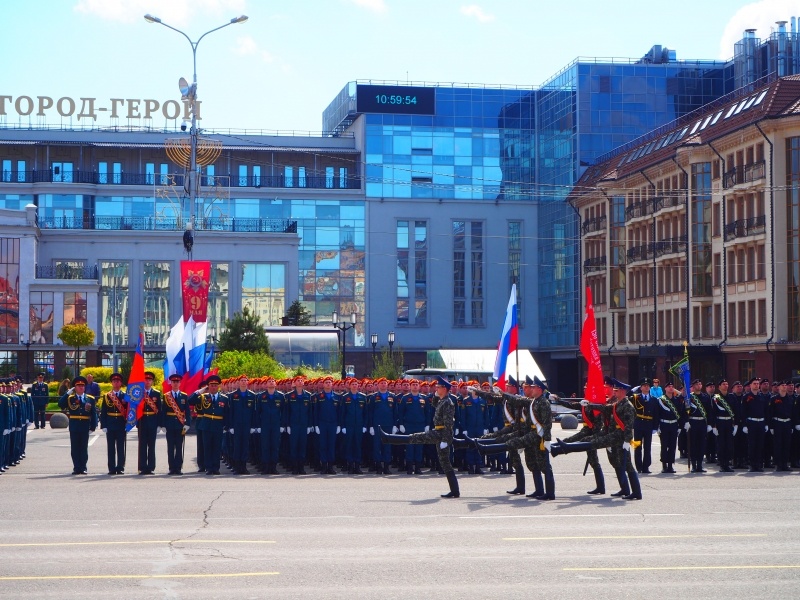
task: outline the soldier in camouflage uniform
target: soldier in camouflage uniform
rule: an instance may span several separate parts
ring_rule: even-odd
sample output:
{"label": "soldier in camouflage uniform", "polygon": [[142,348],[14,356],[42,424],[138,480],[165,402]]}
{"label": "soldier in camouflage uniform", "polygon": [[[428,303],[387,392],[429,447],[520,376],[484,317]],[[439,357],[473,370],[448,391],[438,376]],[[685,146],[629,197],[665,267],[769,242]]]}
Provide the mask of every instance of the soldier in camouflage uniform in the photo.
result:
{"label": "soldier in camouflage uniform", "polygon": [[[637,500],[642,499],[642,493],[637,474],[631,462],[630,450],[633,439],[633,427],[635,419],[635,409],[626,396],[631,387],[614,379],[614,403],[610,405],[595,405],[603,414],[608,424],[608,430],[604,435],[594,436],[588,442],[567,443],[560,440],[550,448],[553,456],[574,452],[587,451],[591,449],[608,448],[622,490],[611,496],[621,496],[627,500]],[[586,407],[590,402],[585,400],[580,403]]]}
{"label": "soldier in camouflage uniform", "polygon": [[436,444],[439,461],[446,475],[450,489],[449,494],[441,494],[445,498],[458,498],[460,495],[458,483],[450,458],[450,453],[453,442],[455,411],[455,401],[449,392],[451,385],[445,378],[437,377],[436,390],[432,398],[435,408],[435,412],[433,420],[434,430],[406,435],[398,435],[388,434],[378,427],[378,431],[384,444]]}

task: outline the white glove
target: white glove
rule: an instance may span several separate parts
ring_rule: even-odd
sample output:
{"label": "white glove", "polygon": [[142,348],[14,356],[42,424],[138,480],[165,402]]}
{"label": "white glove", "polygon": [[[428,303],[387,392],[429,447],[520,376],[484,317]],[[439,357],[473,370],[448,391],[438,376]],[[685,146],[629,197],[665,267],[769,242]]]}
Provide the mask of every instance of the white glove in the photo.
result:
{"label": "white glove", "polygon": [[712,427],[712,431],[715,436],[718,436],[719,434],[718,430],[715,426],[713,429]]}
{"label": "white glove", "polygon": [[684,429],[687,431],[689,431],[691,427],[690,423],[688,421],[686,424],[685,422]]}
{"label": "white glove", "polygon": [[307,434],[311,434],[311,433],[313,429],[313,427],[307,427]]}
{"label": "white glove", "polygon": [[28,425],[31,423],[29,420],[26,420],[25,424]]}
{"label": "white glove", "polygon": [[581,399],[583,400],[580,400],[580,405],[583,406],[587,406],[591,403],[587,400],[585,399]]}
{"label": "white glove", "polygon": [[398,432],[398,428],[397,426],[393,426],[392,429],[392,434],[397,434]]}
{"label": "white glove", "polygon": [[551,442],[549,441],[544,441],[544,443],[543,444],[547,452],[550,452],[551,444]]}
{"label": "white glove", "polygon": [[748,434],[748,430],[747,426],[745,426],[742,428],[742,432],[745,434]]}
{"label": "white glove", "polygon": [[466,437],[468,437],[468,432],[469,431],[465,430],[464,429],[463,434]]}
{"label": "white glove", "polygon": [[738,429],[738,425],[734,425],[733,428],[733,436],[736,436]]}
{"label": "white glove", "polygon": [[795,430],[800,431],[800,424],[799,424],[795,426]]}
{"label": "white glove", "polygon": [[492,389],[495,394],[501,394],[504,392],[497,386],[492,386]]}
{"label": "white glove", "polygon": [[280,433],[284,433],[286,430],[286,428],[282,427],[279,428]]}
{"label": "white glove", "polygon": [[232,428],[228,428],[230,429],[228,430],[230,434],[234,434],[234,428],[230,427]]}
{"label": "white glove", "polygon": [[[660,437],[661,433],[661,432],[659,428],[657,431],[658,434]],[[656,432],[652,432],[655,434]]]}
{"label": "white glove", "polygon": [[712,427],[709,425],[707,425],[707,432],[711,432],[712,431]]}
{"label": "white glove", "polygon": [[74,392],[75,387],[71,387],[67,392],[68,394]]}
{"label": "white glove", "polygon": [[430,426],[425,426],[425,427],[424,431],[427,432],[429,432],[430,428]]}
{"label": "white glove", "polygon": [[340,426],[337,426],[336,433],[337,434],[341,433],[342,429]]}
{"label": "white glove", "polygon": [[765,425],[764,429],[765,433],[770,430],[768,425]]}
{"label": "white glove", "polygon": [[406,430],[404,425],[400,425],[399,427],[399,431],[404,434]]}
{"label": "white glove", "polygon": [[366,427],[362,427],[362,434],[367,432],[367,428]]}
{"label": "white glove", "polygon": [[455,435],[458,435],[460,430],[456,428],[454,432]]}
{"label": "white glove", "polygon": [[661,432],[658,431],[660,430],[652,430],[651,433],[651,435],[655,435]]}
{"label": "white glove", "polygon": [[479,387],[470,385],[471,386],[467,386],[467,390],[471,392],[476,392],[480,391],[480,389]]}
{"label": "white glove", "polygon": [[250,432],[251,434],[255,433],[256,429],[254,428],[250,428]]}
{"label": "white glove", "polygon": [[319,426],[315,426],[314,429],[314,430],[316,434],[320,434],[320,430]]}
{"label": "white glove", "polygon": [[10,431],[9,429],[5,429],[4,431],[3,429],[3,435],[7,435],[11,432]]}
{"label": "white glove", "polygon": [[104,433],[107,433],[108,431],[108,429],[107,428],[103,428],[100,430]]}
{"label": "white glove", "polygon": [[495,432],[499,431],[498,430],[498,427],[494,427],[492,431]]}
{"label": "white glove", "polygon": [[190,428],[190,426],[188,425],[184,425],[183,428],[183,432],[186,433]]}
{"label": "white glove", "polygon": [[769,429],[770,434],[773,435],[774,435],[774,429]]}
{"label": "white glove", "polygon": [[370,435],[375,435],[375,432],[373,427],[370,427],[369,430]]}
{"label": "white glove", "polygon": [[347,433],[346,427],[342,427],[341,430],[342,433],[345,434]]}
{"label": "white glove", "polygon": [[444,449],[448,447],[448,443],[443,441],[439,444],[440,449]]}
{"label": "white glove", "polygon": [[488,433],[488,429],[484,429],[483,431],[483,435],[487,435]]}
{"label": "white glove", "polygon": [[256,432],[260,434],[261,432],[261,428],[259,427],[260,428],[256,428]]}
{"label": "white glove", "polygon": [[624,442],[622,446],[624,451],[630,451],[631,446],[630,445],[628,442]]}
{"label": "white glove", "polygon": [[165,427],[161,427],[159,428],[162,433],[165,433],[166,432],[166,428]]}

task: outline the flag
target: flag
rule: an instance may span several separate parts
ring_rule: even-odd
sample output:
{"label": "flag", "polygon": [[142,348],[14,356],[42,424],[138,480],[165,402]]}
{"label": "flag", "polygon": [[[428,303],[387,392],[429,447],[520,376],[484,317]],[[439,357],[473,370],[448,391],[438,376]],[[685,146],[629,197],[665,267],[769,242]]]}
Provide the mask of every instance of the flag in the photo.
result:
{"label": "flag", "polygon": [[181,375],[185,372],[186,359],[184,354],[182,366],[181,366],[178,358],[182,351],[182,343],[184,332],[184,322],[182,316],[175,325],[171,328],[170,333],[165,345],[166,354],[164,368],[164,380],[168,381],[170,375],[177,373]]}
{"label": "flag", "polygon": [[688,345],[684,345],[684,357],[670,368],[670,372],[683,382],[684,388],[684,393],[688,400],[688,393],[689,395],[691,377],[690,376],[690,369],[688,351]]}
{"label": "flag", "polygon": [[144,336],[142,332],[140,332],[138,341],[126,390],[127,395],[130,397],[129,406],[126,422],[126,431],[130,431],[136,425],[139,406],[143,399],[144,395],[144,360],[143,356]]}
{"label": "flag", "polygon": [[516,284],[513,283],[500,341],[498,347],[493,374],[493,377],[499,387],[504,389],[506,377],[507,364],[508,356],[518,348],[518,332],[517,309]]}
{"label": "flag", "polygon": [[586,399],[594,403],[604,404],[606,400],[604,386],[604,380],[601,363],[592,299],[591,289],[587,287],[586,292],[586,300],[585,317],[583,325],[580,346],[581,353],[588,363],[588,379],[585,394]]}
{"label": "flag", "polygon": [[204,375],[208,375],[211,368],[215,353],[215,347],[213,343],[209,352],[205,360],[204,365]]}

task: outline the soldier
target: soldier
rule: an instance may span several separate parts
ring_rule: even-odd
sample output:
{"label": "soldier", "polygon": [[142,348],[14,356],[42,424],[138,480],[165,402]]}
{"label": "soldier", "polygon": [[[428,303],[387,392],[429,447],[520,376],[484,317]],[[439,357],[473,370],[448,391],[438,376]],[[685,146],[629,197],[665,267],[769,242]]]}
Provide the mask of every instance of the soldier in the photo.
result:
{"label": "soldier", "polygon": [[701,396],[706,404],[709,408],[709,425],[713,428],[707,432],[706,441],[706,462],[711,465],[717,461],[717,437],[713,432],[714,426],[712,418],[716,418],[716,413],[714,413],[712,403],[712,398],[715,394],[715,385],[711,380],[705,384],[705,389]]}
{"label": "soldier", "polygon": [[[769,426],[771,418],[771,413],[765,421],[765,429],[763,447],[763,463],[764,468],[771,468],[774,466],[773,461],[773,437]],[[759,393],[770,408],[771,408],[770,400],[772,395],[778,393],[777,386],[772,387],[768,379],[762,379],[760,383]],[[770,391],[774,389],[774,393]]]}
{"label": "soldier", "polygon": [[340,397],[333,390],[333,377],[328,376],[323,378],[322,383],[323,389],[316,393],[313,398],[314,410],[314,428],[319,438],[319,449],[321,465],[321,474],[328,474],[333,475],[337,474],[334,465],[336,457],[336,436],[341,432]]}
{"label": "soldier", "polygon": [[59,407],[67,412],[69,420],[69,427],[71,454],[73,465],[72,475],[87,474],[89,432],[95,432],[97,424],[97,414],[95,408],[96,399],[85,394],[86,378],[79,376],[72,381],[72,387],[59,400]]}
{"label": "soldier", "polygon": [[359,391],[360,381],[354,377],[348,381],[349,390],[342,398],[342,432],[344,436],[344,450],[347,467],[349,474],[363,474],[360,465],[362,454],[362,444],[363,434],[366,430],[367,396]]}
{"label": "soldier", "polygon": [[800,382],[793,387],[794,395],[794,405],[793,422],[794,430],[792,434],[791,468],[800,468]]}
{"label": "soldier", "polygon": [[4,379],[0,379],[0,472],[5,472],[8,466],[7,453],[9,439],[11,431],[11,408],[10,410],[11,401],[6,392],[6,384]]}
{"label": "soldier", "polygon": [[45,428],[46,420],[46,407],[49,400],[49,389],[47,383],[44,381],[45,373],[38,373],[36,382],[31,385],[31,397],[33,402],[34,414],[34,423],[35,429]]}
{"label": "soldier", "polygon": [[159,424],[161,420],[161,393],[152,387],[156,375],[148,370],[144,374],[144,393],[142,401],[143,405],[139,407],[139,417],[137,422],[138,438],[138,469],[140,475],[146,475],[153,474],[156,464],[155,447]]}
{"label": "soldier", "polygon": [[702,391],[703,386],[701,379],[695,379],[692,383],[691,391],[686,398],[685,405],[685,410],[687,418],[684,427],[687,433],[687,440],[689,459],[692,473],[705,473],[703,466],[707,437],[707,433],[713,429],[709,419],[714,416],[710,413],[710,399],[706,400],[706,396]]}
{"label": "soldier", "polygon": [[126,427],[130,398],[126,393],[121,391],[122,376],[115,372],[109,377],[113,388],[102,398],[100,414],[100,428],[106,434],[107,444],[108,471],[109,475],[123,474],[126,460]]}
{"label": "soldier", "polygon": [[[420,380],[412,379],[409,383],[409,392],[400,399],[398,405],[398,413],[399,431],[404,434],[422,433],[429,430],[428,422],[429,418],[429,407],[426,397],[420,393]],[[419,445],[413,445],[409,444],[406,448],[406,464],[407,474],[422,474],[421,470],[423,455],[423,447]]]}
{"label": "soldier", "polygon": [[260,393],[257,401],[256,418],[261,445],[261,473],[266,474],[278,474],[277,465],[279,457],[280,437],[284,430],[283,422],[284,396],[277,388],[277,383],[274,377],[268,376],[265,383],[266,390]]}
{"label": "soldier", "polygon": [[245,374],[238,378],[238,389],[228,394],[229,402],[229,421],[228,431],[233,438],[232,451],[230,457],[232,471],[236,474],[248,475],[247,463],[250,447],[250,435],[255,432],[256,394],[248,389],[249,379]]}
{"label": "soldier", "polygon": [[726,399],[734,414],[733,437],[733,462],[732,467],[735,469],[741,469],[745,468],[747,460],[747,444],[746,435],[742,432],[743,422],[743,418],[742,414],[743,410],[743,384],[739,381],[735,381],[731,387],[731,393],[729,393]]}
{"label": "soldier", "polygon": [[195,394],[199,408],[198,414],[202,414],[202,419],[198,425],[198,430],[203,430],[203,462],[207,475],[219,475],[221,458],[223,432],[228,425],[228,417],[229,413],[227,396],[219,391],[221,379],[218,375],[211,375],[206,378],[207,386],[199,389]]}
{"label": "soldier", "polygon": [[[486,401],[478,395],[477,381],[471,381],[467,392],[463,400],[462,422],[464,430],[462,432],[465,438],[470,435],[477,436],[487,435],[489,422],[486,407]],[[483,461],[482,455],[473,447],[468,447],[466,451],[466,461],[469,473],[482,475],[481,465]]]}
{"label": "soldier", "polygon": [[25,457],[28,427],[33,417],[33,413],[32,404],[28,395],[22,386],[22,377],[16,376],[13,380],[13,391],[17,398],[20,412],[20,421],[18,435],[17,459],[21,462]]}
{"label": "soldier", "polygon": [[631,395],[631,401],[636,412],[634,428],[634,439],[641,442],[634,450],[635,462],[637,473],[650,473],[652,439],[654,431],[654,424],[653,420],[656,412],[656,403],[650,392],[650,379],[645,378],[640,381],[640,392]]}
{"label": "soldier", "polygon": [[779,382],[778,393],[771,397],[769,412],[771,416],[770,432],[773,440],[773,451],[775,462],[775,472],[790,471],[789,464],[791,446],[792,420],[794,413],[794,398],[787,394],[789,387],[794,387],[789,379]]}
{"label": "soldier", "polygon": [[664,385],[664,394],[659,398],[654,423],[659,435],[661,446],[661,452],[660,457],[662,465],[662,473],[676,474],[674,467],[676,455],[678,435],[684,419],[683,406],[671,380]]}
{"label": "soldier", "polygon": [[373,437],[373,458],[376,463],[376,474],[391,474],[390,466],[391,456],[391,446],[385,443],[377,432],[379,428],[394,433],[398,432],[395,404],[395,396],[388,391],[388,380],[382,377],[376,380],[377,390],[370,398],[368,421],[369,432]]}
{"label": "soldier", "polygon": [[202,409],[202,393],[207,387],[207,380],[201,380],[199,387],[189,398],[188,403],[190,407],[194,409],[195,413],[196,427],[195,426],[196,436],[196,460],[198,468],[197,473],[205,473],[206,471],[204,456],[204,450],[203,427],[201,427],[204,417]]}
{"label": "soldier", "polygon": [[760,378],[754,377],[748,383],[749,391],[745,393],[742,404],[743,425],[742,430],[747,436],[748,442],[749,472],[763,472],[764,464],[764,440],[765,434],[769,427],[769,400],[760,393]]}
{"label": "soldier", "polygon": [[[612,462],[615,466],[617,476],[621,490],[610,495],[628,500],[642,500],[642,492],[636,471],[632,464],[630,453],[635,417],[635,410],[627,397],[630,386],[613,379],[614,400],[612,404],[595,406],[604,413],[608,427],[607,434],[599,436],[594,436],[587,442],[565,443],[560,440],[550,448],[553,456],[578,451],[585,451],[589,449],[609,448],[612,455]],[[581,403],[588,406],[588,401],[584,399]]]}
{"label": "soldier", "polygon": [[734,472],[731,463],[733,455],[733,446],[735,431],[736,415],[733,408],[727,401],[729,384],[726,379],[721,379],[717,386],[718,392],[712,396],[711,411],[715,425],[712,431],[716,439],[717,455],[720,472]]}
{"label": "soldier", "polygon": [[305,378],[297,375],[292,381],[294,388],[286,396],[287,410],[285,414],[285,426],[289,436],[290,446],[289,453],[294,475],[305,475],[305,462],[308,436],[311,430],[312,416],[311,412],[312,408],[310,394],[304,390]]}
{"label": "soldier", "polygon": [[453,431],[455,412],[455,405],[453,399],[449,393],[451,386],[450,382],[441,377],[437,377],[436,388],[433,398],[435,411],[433,420],[434,428],[430,431],[408,435],[394,435],[386,434],[379,426],[377,432],[385,444],[435,444],[437,448],[438,458],[446,474],[450,489],[449,493],[440,495],[444,498],[456,498],[460,497],[458,482],[450,460],[450,452],[453,441]]}
{"label": "soldier", "polygon": [[171,374],[169,378],[171,390],[163,395],[164,410],[162,412],[161,426],[165,429],[167,446],[169,475],[182,475],[184,456],[185,437],[191,425],[191,416],[189,408],[189,396],[180,390],[182,378],[179,374]]}

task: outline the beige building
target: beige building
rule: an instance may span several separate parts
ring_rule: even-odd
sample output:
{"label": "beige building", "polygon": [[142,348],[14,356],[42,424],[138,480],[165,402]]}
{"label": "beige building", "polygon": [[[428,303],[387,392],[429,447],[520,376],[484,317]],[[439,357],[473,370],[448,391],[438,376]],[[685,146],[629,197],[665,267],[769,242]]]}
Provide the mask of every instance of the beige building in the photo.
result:
{"label": "beige building", "polygon": [[693,377],[743,379],[756,375],[771,379],[795,376],[800,368],[800,77],[793,76],[750,85],[608,154],[584,172],[569,200],[581,217],[582,289],[591,288],[604,369],[624,380],[636,380],[643,376],[670,378],[667,369],[683,355],[683,342],[688,342]]}

